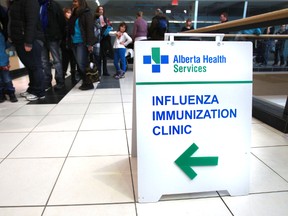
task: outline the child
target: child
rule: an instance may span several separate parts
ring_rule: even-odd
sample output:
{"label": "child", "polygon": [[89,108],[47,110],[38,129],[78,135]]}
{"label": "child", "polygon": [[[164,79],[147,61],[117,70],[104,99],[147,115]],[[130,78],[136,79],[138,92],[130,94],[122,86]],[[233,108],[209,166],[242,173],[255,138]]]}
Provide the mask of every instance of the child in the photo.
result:
{"label": "child", "polygon": [[[119,24],[119,27],[117,32],[113,31],[108,34],[111,36],[116,36],[113,47],[114,51],[114,65],[116,70],[116,74],[114,75],[115,79],[125,78],[123,77],[125,77],[126,67],[127,67],[126,62],[126,56],[125,58],[126,50],[126,46],[132,42],[132,38],[127,34],[127,26],[125,22],[123,22]],[[121,63],[119,67],[119,59]],[[121,65],[121,69],[120,67]]]}
{"label": "child", "polygon": [[6,99],[5,93],[6,95],[7,93],[11,102],[17,102],[18,100],[15,95],[15,89],[13,86],[12,80],[10,76],[9,69],[9,57],[7,53],[6,52],[6,42],[4,34],[5,34],[7,23],[6,24],[7,18],[6,16],[5,18],[5,9],[0,5],[1,14],[0,17],[0,103],[4,102]]}

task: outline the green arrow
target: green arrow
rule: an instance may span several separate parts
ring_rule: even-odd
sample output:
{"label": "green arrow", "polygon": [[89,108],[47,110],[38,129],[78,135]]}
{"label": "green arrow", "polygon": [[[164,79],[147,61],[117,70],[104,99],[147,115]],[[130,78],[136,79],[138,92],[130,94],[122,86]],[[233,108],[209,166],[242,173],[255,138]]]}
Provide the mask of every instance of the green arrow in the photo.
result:
{"label": "green arrow", "polygon": [[194,142],[180,157],[179,156],[175,162],[180,169],[192,180],[197,176],[197,173],[190,167],[193,166],[214,166],[218,165],[218,157],[191,157],[198,149],[198,147]]}

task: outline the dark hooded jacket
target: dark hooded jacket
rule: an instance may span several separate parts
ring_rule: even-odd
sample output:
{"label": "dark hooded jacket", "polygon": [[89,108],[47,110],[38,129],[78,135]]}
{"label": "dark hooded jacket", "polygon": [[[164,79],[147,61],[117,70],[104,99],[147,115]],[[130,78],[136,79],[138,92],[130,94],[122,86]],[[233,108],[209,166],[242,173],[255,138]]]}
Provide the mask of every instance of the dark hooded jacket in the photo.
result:
{"label": "dark hooded jacket", "polygon": [[47,21],[47,25],[44,29],[43,23],[42,25],[45,37],[46,40],[51,41],[58,41],[63,39],[65,28],[66,22],[63,11],[58,3],[53,0],[38,0],[40,6],[46,3],[47,2]]}
{"label": "dark hooded jacket", "polygon": [[77,14],[76,15],[75,10],[72,14],[72,15],[69,20],[69,31],[70,35],[74,35],[74,28],[76,20],[79,18],[79,23],[80,29],[84,43],[84,44],[92,46],[96,43],[97,40],[95,36],[94,35],[94,22],[93,17],[91,13],[89,8],[86,8],[84,9],[80,11],[79,10]]}
{"label": "dark hooded jacket", "polygon": [[6,7],[5,9],[1,4],[0,7],[0,25],[1,23],[0,28],[0,32],[4,35],[5,39],[6,41],[7,39],[7,33],[8,19],[8,15]]}
{"label": "dark hooded jacket", "polygon": [[9,10],[9,14],[10,30],[8,33],[13,43],[24,43],[29,46],[32,46],[34,40],[44,40],[44,36],[43,31],[41,25],[39,14],[39,4],[37,0],[14,0],[10,5]]}

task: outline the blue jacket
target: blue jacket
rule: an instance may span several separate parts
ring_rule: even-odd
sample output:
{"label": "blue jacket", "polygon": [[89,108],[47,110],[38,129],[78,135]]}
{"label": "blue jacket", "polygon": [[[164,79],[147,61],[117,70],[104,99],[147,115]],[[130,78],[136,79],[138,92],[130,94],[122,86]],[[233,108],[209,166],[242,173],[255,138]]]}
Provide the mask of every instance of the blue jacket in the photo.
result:
{"label": "blue jacket", "polygon": [[6,44],[4,36],[0,31],[0,66],[3,67],[1,66],[5,66],[9,65],[9,57],[7,53],[6,52]]}

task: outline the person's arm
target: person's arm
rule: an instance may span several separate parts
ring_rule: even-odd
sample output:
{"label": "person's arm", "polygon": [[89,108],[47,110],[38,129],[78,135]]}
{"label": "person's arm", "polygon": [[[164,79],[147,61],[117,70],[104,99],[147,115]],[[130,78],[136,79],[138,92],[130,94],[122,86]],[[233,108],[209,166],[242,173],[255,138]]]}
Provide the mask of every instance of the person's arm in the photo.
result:
{"label": "person's arm", "polygon": [[137,30],[137,24],[135,20],[133,27],[132,37],[134,41],[136,36]]}
{"label": "person's arm", "polygon": [[132,43],[132,38],[125,32],[123,35],[125,39],[124,43],[122,44],[126,47],[128,44]]}
{"label": "person's arm", "polygon": [[110,31],[109,34],[111,36],[116,36],[117,35],[117,31]]}
{"label": "person's arm", "polygon": [[94,22],[92,14],[89,12],[88,12],[84,15],[87,15],[84,17],[85,19],[86,24],[85,22],[86,39],[87,47],[89,52],[92,52],[93,50],[93,45],[97,42],[97,38],[94,35],[94,27],[93,29]]}
{"label": "person's arm", "polygon": [[38,21],[39,21],[39,12],[40,8],[39,4],[37,0],[26,0],[25,3],[23,10],[24,16],[25,17],[24,24],[25,22],[24,29],[24,47],[27,52],[31,51],[33,42],[35,39],[36,30]]}

